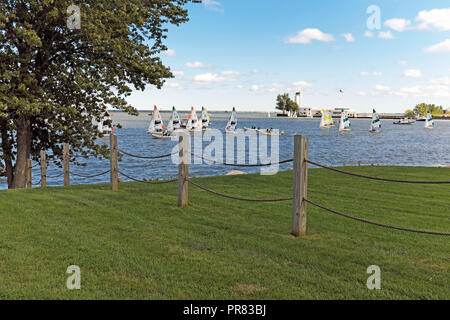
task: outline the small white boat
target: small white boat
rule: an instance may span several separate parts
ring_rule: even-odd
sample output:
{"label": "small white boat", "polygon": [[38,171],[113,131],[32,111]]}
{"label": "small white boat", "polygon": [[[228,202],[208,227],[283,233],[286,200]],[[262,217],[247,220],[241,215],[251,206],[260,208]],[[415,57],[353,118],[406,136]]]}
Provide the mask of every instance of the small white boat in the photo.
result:
{"label": "small white boat", "polygon": [[161,133],[165,130],[164,126],[160,113],[157,107],[158,106],[154,106],[154,112],[152,113],[152,117],[147,132],[149,134],[157,133]]}
{"label": "small white boat", "polygon": [[416,122],[415,121],[415,120],[407,118],[403,118],[398,121],[392,123],[394,124],[399,125],[410,125]]}
{"label": "small white boat", "polygon": [[229,120],[225,129],[225,132],[228,134],[236,134],[237,118],[237,114],[234,106],[233,109],[233,110]]}
{"label": "small white boat", "polygon": [[170,133],[166,132],[162,132],[164,133],[153,133],[150,135],[154,138],[159,139],[171,139],[173,137]]}
{"label": "small white boat", "polygon": [[342,108],[341,115],[340,124],[339,128],[339,132],[350,132],[351,130],[351,124],[347,115],[345,111]]}
{"label": "small white boat", "polygon": [[377,133],[381,131],[381,122],[375,110],[376,109],[373,109],[373,113],[372,118],[370,132]]}
{"label": "small white boat", "polygon": [[182,125],[181,120],[178,113],[175,108],[174,106],[172,109],[172,114],[170,118],[168,123],[167,130],[170,134],[171,133],[177,130],[181,130],[182,129],[181,126]]}
{"label": "small white boat", "polygon": [[434,125],[434,122],[430,111],[428,109],[426,118],[425,123],[425,129],[433,129]]}
{"label": "small white boat", "polygon": [[281,136],[285,134],[284,131],[274,131],[271,129],[258,129],[257,132],[259,132],[261,134],[271,136]]}

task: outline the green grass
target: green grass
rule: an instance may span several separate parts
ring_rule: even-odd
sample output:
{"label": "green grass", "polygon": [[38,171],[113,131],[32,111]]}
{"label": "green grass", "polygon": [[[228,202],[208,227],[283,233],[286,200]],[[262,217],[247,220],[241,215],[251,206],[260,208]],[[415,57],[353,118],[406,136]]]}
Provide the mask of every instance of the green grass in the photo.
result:
{"label": "green grass", "polygon": [[[251,203],[234,201],[209,194],[190,185],[190,205],[183,209],[177,208],[177,184],[155,185],[121,184],[119,193],[110,192],[108,185],[93,185],[0,192],[0,299],[9,299],[446,299],[450,298],[450,241],[449,237],[416,234],[385,229],[342,218],[313,207],[308,206],[308,236],[304,238],[291,237],[291,203]],[[373,181],[342,175],[321,169],[310,169],[309,198],[331,208],[374,221],[405,227],[450,232],[450,185],[412,185]],[[292,172],[283,172],[275,176],[246,175],[197,179],[203,185],[228,194],[254,198],[291,197]],[[396,178],[450,180],[450,170],[437,168],[362,167],[346,169],[371,175]],[[82,289],[71,291],[66,288],[67,267],[73,264],[81,267]],[[366,289],[368,265],[378,265],[382,272],[382,290]]]}

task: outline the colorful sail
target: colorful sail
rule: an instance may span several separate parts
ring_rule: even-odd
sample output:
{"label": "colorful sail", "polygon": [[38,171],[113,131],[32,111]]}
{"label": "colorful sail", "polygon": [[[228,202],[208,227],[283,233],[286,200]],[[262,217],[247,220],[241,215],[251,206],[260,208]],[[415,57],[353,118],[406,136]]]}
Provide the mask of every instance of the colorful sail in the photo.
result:
{"label": "colorful sail", "polygon": [[234,106],[233,109],[233,110],[229,120],[225,129],[228,132],[234,132],[236,128],[237,124],[237,114]]}
{"label": "colorful sail", "polygon": [[350,125],[351,127],[350,121],[345,111],[342,108],[341,115],[339,131],[350,131]]}
{"label": "colorful sail", "polygon": [[172,109],[172,114],[169,120],[167,130],[170,132],[172,132],[176,130],[181,128],[181,120],[178,113],[175,108],[174,106]]}
{"label": "colorful sail", "polygon": [[204,129],[208,128],[208,127],[210,123],[210,118],[208,113],[206,109],[207,108],[202,107],[202,113],[201,117],[202,127]]}
{"label": "colorful sail", "polygon": [[381,122],[377,113],[374,108],[373,111],[373,112],[371,124],[371,131],[379,131],[381,128]]}
{"label": "colorful sail", "polygon": [[430,111],[428,109],[425,121],[425,128],[433,128],[434,126],[434,122]]}
{"label": "colorful sail", "polygon": [[201,130],[201,124],[198,120],[197,114],[196,113],[194,107],[191,107],[191,113],[189,117],[188,118],[188,122],[186,128],[188,130],[192,131]]}
{"label": "colorful sail", "polygon": [[151,119],[149,127],[147,131],[149,133],[159,133],[163,132],[164,129],[164,125],[159,111],[157,107],[158,106],[154,106],[154,111],[152,114],[152,119]]}

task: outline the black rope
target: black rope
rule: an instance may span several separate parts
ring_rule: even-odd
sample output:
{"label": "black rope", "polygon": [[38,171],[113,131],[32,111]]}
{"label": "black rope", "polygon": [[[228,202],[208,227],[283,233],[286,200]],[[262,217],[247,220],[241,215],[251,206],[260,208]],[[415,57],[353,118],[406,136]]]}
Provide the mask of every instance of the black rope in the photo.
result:
{"label": "black rope", "polygon": [[132,154],[124,151],[120,149],[118,151],[122,153],[131,157],[142,159],[158,159],[172,156],[173,155],[178,154],[178,152],[176,152],[168,154],[157,156],[150,156],[152,157],[146,156],[141,156]]}
{"label": "black rope", "polygon": [[304,199],[304,201],[312,205],[332,213],[351,219],[365,223],[369,224],[386,228],[409,232],[426,234],[435,235],[450,236],[450,233],[429,231],[419,230],[407,228],[398,227],[390,225],[378,223],[349,215],[329,208],[323,206],[307,199]]}
{"label": "black rope", "polygon": [[214,191],[192,181],[193,180],[188,179],[187,181],[197,187],[203,190],[216,195],[227,198],[236,200],[252,202],[277,202],[293,200],[293,198],[289,198],[271,199],[251,199],[232,196],[224,194]]}
{"label": "black rope", "polygon": [[70,174],[78,177],[87,178],[93,178],[101,176],[106,174],[110,172],[110,170],[108,170],[106,171],[98,174],[92,175],[83,175],[75,173],[72,173]]}
{"label": "black rope", "polygon": [[205,158],[202,156],[197,155],[193,153],[190,154],[193,155],[193,156],[201,159],[205,161],[210,162],[216,163],[227,166],[242,167],[259,167],[277,165],[286,163],[294,161],[292,160],[294,159],[289,159],[275,163],[261,164],[247,164],[249,165],[243,164],[232,164],[215,160]]}
{"label": "black rope", "polygon": [[352,176],[380,181],[393,182],[401,183],[420,184],[450,184],[450,181],[427,181],[411,180],[407,180],[393,179],[376,177],[364,175],[359,174],[342,170],[327,166],[320,164],[310,160],[304,160],[308,163],[322,168],[340,173]]}
{"label": "black rope", "polygon": [[121,171],[119,171],[119,173],[127,178],[136,182],[144,183],[149,184],[164,184],[171,183],[179,180],[177,179],[170,180],[164,181],[147,181],[134,178],[126,174]]}
{"label": "black rope", "polygon": [[50,179],[54,178],[58,178],[64,175],[64,173],[61,173],[61,174],[54,176],[48,176],[47,174],[46,178],[50,178]]}

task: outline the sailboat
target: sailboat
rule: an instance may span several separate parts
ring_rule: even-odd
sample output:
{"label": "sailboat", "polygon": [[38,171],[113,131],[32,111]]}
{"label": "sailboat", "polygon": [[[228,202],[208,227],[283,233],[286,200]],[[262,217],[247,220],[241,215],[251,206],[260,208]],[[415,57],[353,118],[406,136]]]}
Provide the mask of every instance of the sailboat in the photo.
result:
{"label": "sailboat", "polygon": [[334,127],[334,123],[331,116],[330,112],[327,110],[322,110],[322,115],[320,124],[320,128],[323,129],[328,129]]}
{"label": "sailboat", "polygon": [[377,133],[381,131],[381,122],[379,118],[377,113],[376,113],[375,109],[373,109],[373,113],[372,117],[370,133],[371,132]]}
{"label": "sailboat", "polygon": [[111,124],[111,118],[109,114],[106,109],[106,107],[103,103],[103,109],[104,111],[102,116],[102,120],[98,123],[98,128],[97,126],[99,133],[100,133],[105,137],[109,137],[110,135],[114,130],[114,128]]}
{"label": "sailboat", "polygon": [[425,121],[425,129],[433,129],[434,125],[434,122],[430,111],[428,109],[427,114]]}
{"label": "sailboat", "polygon": [[202,113],[201,117],[202,129],[205,130],[209,127],[210,122],[210,118],[208,113],[206,109],[207,108],[202,107]]}
{"label": "sailboat", "polygon": [[194,108],[195,107],[191,107],[191,113],[189,117],[188,116],[188,121],[186,127],[187,130],[192,131],[197,131],[202,130],[202,126],[200,122],[199,123],[197,115]]}
{"label": "sailboat", "polygon": [[236,134],[237,118],[237,114],[234,106],[233,109],[233,110],[230,118],[225,129],[225,132],[228,134]]}
{"label": "sailboat", "polygon": [[346,113],[342,108],[341,115],[339,130],[341,132],[350,132],[351,130],[350,128],[351,124],[347,115]]}
{"label": "sailboat", "polygon": [[176,110],[174,106],[172,109],[172,114],[169,120],[167,128],[168,132],[171,133],[177,130],[181,129],[181,124],[182,126],[181,120],[177,111]]}
{"label": "sailboat", "polygon": [[158,108],[157,110],[157,106],[154,106],[154,111],[152,114],[152,119],[151,119],[149,127],[147,131],[148,134],[153,134],[157,133],[162,134],[164,130],[164,125],[160,114]]}

